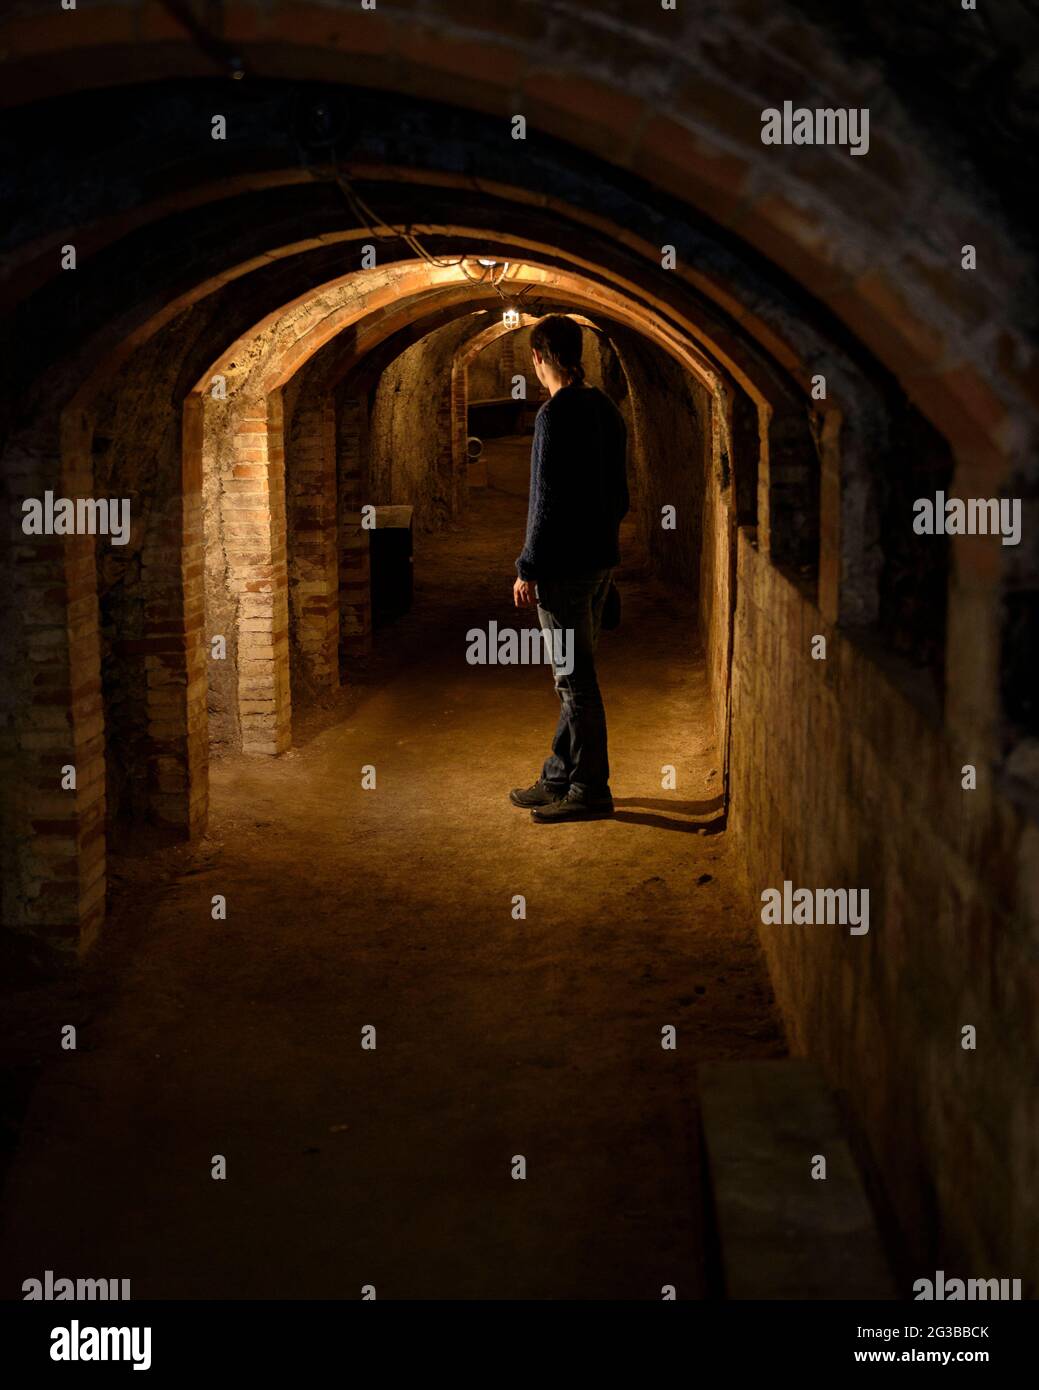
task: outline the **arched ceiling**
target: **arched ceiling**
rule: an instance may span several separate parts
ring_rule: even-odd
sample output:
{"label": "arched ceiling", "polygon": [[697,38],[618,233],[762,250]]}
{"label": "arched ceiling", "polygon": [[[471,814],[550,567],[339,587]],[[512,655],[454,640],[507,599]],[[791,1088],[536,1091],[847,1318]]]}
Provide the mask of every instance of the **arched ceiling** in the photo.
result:
{"label": "arched ceiling", "polygon": [[[428,311],[431,298],[437,311],[456,305],[462,314],[500,301],[494,291],[473,284],[461,266],[431,266],[419,260],[383,268],[356,271],[311,289],[291,303],[279,307],[224,350],[197,382],[195,390],[206,391],[212,374],[224,375],[229,385],[262,395],[283,385],[317,353],[344,331],[369,322],[374,328],[366,335],[371,345],[407,327]],[[584,310],[603,313],[647,337],[694,374],[711,391],[720,388],[719,370],[707,355],[693,346],[693,325],[668,322],[628,294],[576,273],[542,266],[525,259],[516,278],[508,282],[514,294],[530,290]],[[744,374],[718,354],[727,370]],[[748,379],[747,389],[757,390]]]}
{"label": "arched ceiling", "polygon": [[[416,203],[471,193],[475,203],[505,202],[525,217],[560,218],[574,236],[610,242],[649,275],[665,241],[676,244],[684,290],[712,299],[787,369],[804,373],[826,359],[819,324],[850,353],[862,341],[965,457],[989,463],[1026,446],[1035,423],[1027,264],[978,182],[922,132],[878,67],[849,59],[819,13],[779,0],[765,12],[747,0],[702,13],[607,1],[593,8],[549,0],[498,7],[457,0],[381,0],[376,13],[342,3],[267,5],[258,0],[208,7],[200,23],[185,5],[142,0],[59,14],[28,0],[5,25],[8,102],[37,102],[12,114],[7,137],[28,196],[7,240],[23,254],[15,298],[56,262],[56,228],[82,239],[83,265],[121,264],[125,313],[102,275],[77,274],[76,292],[51,279],[14,335],[27,368],[52,366],[33,340],[32,320],[57,310],[92,362],[106,355],[90,326],[120,343],[201,284],[262,268],[279,242],[273,227],[308,206],[315,251],[328,232],[316,230],[333,154],[352,176],[383,187],[386,220],[419,221],[389,210],[411,177]],[[852,160],[846,150],[761,146],[761,102],[779,104],[794,91],[807,103],[869,105],[873,115],[870,157]],[[957,253],[967,239],[984,248],[985,274],[966,282]],[[209,139],[203,115],[227,110],[232,133],[223,149]],[[527,142],[511,141],[507,124],[517,110],[530,122]],[[37,99],[59,91],[81,95],[42,108]],[[82,89],[129,82],[154,84],[91,94]],[[214,194],[235,217],[230,227],[214,214]],[[176,266],[163,245],[166,234],[179,249]],[[232,58],[246,77],[228,81]],[[354,89],[310,86],[331,79]]]}

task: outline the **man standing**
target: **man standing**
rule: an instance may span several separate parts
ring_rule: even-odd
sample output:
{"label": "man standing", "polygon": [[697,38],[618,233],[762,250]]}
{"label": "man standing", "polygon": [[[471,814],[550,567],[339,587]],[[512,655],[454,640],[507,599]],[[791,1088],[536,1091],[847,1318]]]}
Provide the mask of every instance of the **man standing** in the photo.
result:
{"label": "man standing", "polygon": [[[550,394],[535,418],[526,542],[516,563],[515,606],[537,606],[540,625],[552,655],[554,680],[561,708],[551,752],[537,781],[529,788],[510,792],[511,803],[530,810],[535,822],[556,822],[605,818],[612,815],[605,713],[596,675],[594,658],[613,567],[619,563],[618,529],[630,506],[626,477],[626,426],[606,394],[584,384],[581,329],[574,320],[554,314],[536,323],[530,339],[536,375]],[[562,653],[572,645],[572,671],[564,671]],[[553,636],[554,630],[573,631],[569,642]]]}

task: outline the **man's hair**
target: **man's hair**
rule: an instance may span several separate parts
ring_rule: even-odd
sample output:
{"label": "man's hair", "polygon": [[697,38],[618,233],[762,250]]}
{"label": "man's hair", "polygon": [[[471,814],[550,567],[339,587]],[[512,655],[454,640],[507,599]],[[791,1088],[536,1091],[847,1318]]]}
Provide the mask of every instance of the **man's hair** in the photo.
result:
{"label": "man's hair", "polygon": [[548,365],[561,374],[568,375],[576,382],[584,381],[584,371],[581,360],[583,343],[581,327],[572,319],[563,315],[554,314],[541,319],[534,327],[531,333],[530,344]]}

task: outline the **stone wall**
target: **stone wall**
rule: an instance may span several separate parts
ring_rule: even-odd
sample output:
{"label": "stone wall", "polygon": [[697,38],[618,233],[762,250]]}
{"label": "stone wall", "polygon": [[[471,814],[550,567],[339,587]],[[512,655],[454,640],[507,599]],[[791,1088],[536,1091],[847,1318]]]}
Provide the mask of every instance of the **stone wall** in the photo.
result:
{"label": "stone wall", "polygon": [[[630,334],[617,334],[628,382],[632,427],[629,442],[629,469],[633,498],[637,498],[638,535],[654,572],[696,594],[699,588],[703,526],[705,471],[711,448],[710,397],[706,390],[673,360]],[[663,507],[674,507],[674,529],[664,529]]]}
{"label": "stone wall", "polygon": [[708,687],[713,711],[716,737],[720,742],[724,766],[729,721],[730,675],[729,669],[732,637],[731,617],[734,579],[733,477],[724,475],[720,433],[716,428],[712,430],[706,463],[701,518],[699,597],[700,636],[704,646]]}
{"label": "stone wall", "polygon": [[292,654],[290,662],[294,696],[297,688],[325,692],[339,685],[339,549],[337,531],[336,423],[333,399],[328,392],[293,409],[286,440],[286,475],[289,613]]}
{"label": "stone wall", "polygon": [[[752,900],[789,878],[795,886],[869,889],[870,931],[860,937],[839,926],[764,926],[759,930],[794,1052],[815,1057],[845,1097],[854,1128],[865,1137],[887,1195],[914,1245],[907,1253],[921,1276],[942,1267],[975,1277],[1021,1277],[1035,1298],[1039,1249],[1039,1101],[1033,1066],[1039,1043],[1039,894],[1025,867],[1039,849],[1039,835],[995,789],[990,766],[977,766],[978,790],[963,790],[961,768],[974,760],[907,691],[898,665],[826,623],[815,605],[756,549],[745,529],[739,536],[733,686],[730,820],[745,858]],[[977,1051],[963,1050],[960,1031],[968,1024],[977,1029]],[[827,638],[826,660],[811,659],[814,634]]]}
{"label": "stone wall", "polygon": [[337,490],[338,494],[339,611],[339,671],[341,679],[346,679],[352,657],[369,654],[372,644],[369,533],[362,525],[361,508],[372,501],[369,473],[369,405],[367,391],[359,395],[348,382],[335,396]]}
{"label": "stone wall", "polygon": [[185,324],[180,320],[163,341],[153,340],[133,355],[95,406],[91,450],[94,495],[130,502],[130,534],[126,546],[98,536],[95,551],[106,747],[106,799],[109,836],[120,822],[140,828],[144,823],[194,833],[205,820],[206,736],[198,718],[205,679],[202,578],[203,520],[199,491],[186,486],[180,420],[169,410],[186,344]]}
{"label": "stone wall", "polygon": [[456,478],[454,452],[454,408],[451,366],[454,354],[473,328],[463,320],[442,328],[400,354],[384,371],[374,398],[369,429],[371,499],[375,504],[413,505],[416,530],[433,530],[450,520],[464,504],[461,479]]}
{"label": "stone wall", "polygon": [[[546,396],[535,374],[529,346],[530,326],[525,326],[494,340],[476,355],[468,365],[468,394],[470,403],[512,397],[512,377],[518,373],[526,378],[527,399],[534,400]],[[488,326],[492,317],[487,316]]]}
{"label": "stone wall", "polygon": [[[526,399],[536,403],[548,399],[548,393],[538,380],[531,353],[530,336],[534,324],[524,326],[493,341],[476,356],[468,366],[469,400],[473,402],[511,397],[513,376],[520,375],[526,380]],[[609,355],[609,347],[600,333],[582,323],[583,361],[586,383],[609,391],[604,372],[604,361]]]}

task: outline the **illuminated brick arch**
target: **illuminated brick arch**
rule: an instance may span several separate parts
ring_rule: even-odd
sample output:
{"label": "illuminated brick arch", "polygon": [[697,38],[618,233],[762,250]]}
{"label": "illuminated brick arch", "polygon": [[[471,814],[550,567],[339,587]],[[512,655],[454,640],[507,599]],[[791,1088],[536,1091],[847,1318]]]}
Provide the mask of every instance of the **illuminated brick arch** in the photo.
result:
{"label": "illuminated brick arch", "polygon": [[[351,273],[313,290],[273,312],[224,351],[197,383],[184,404],[185,479],[201,480],[208,436],[233,436],[237,458],[230,466],[234,479],[254,479],[256,490],[223,495],[222,510],[236,541],[225,553],[226,569],[237,603],[247,605],[250,632],[238,653],[239,715],[243,750],[253,753],[282,753],[291,743],[291,712],[283,390],[288,382],[341,333],[358,329],[357,353],[372,350],[379,342],[408,327],[425,306],[426,296],[435,294],[438,312],[453,305],[463,308],[474,305],[473,284],[459,267],[441,268],[419,262]],[[604,311],[646,334],[693,372],[721,399],[721,374],[695,346],[661,320],[647,320],[641,307],[616,290],[603,288],[581,276],[524,262],[519,288],[527,284],[579,306]],[[228,401],[214,401],[209,387],[216,376],[226,381]],[[324,668],[331,671],[331,624],[324,633]],[[331,477],[326,447],[321,454],[324,478]],[[204,690],[193,684],[195,704],[204,699]],[[197,710],[189,712],[188,723],[198,722]]]}
{"label": "illuminated brick arch", "polygon": [[[763,156],[760,100],[748,100],[747,90],[787,97],[784,77],[795,71],[807,99],[837,86],[848,104],[869,104],[870,73],[844,61],[827,34],[794,9],[777,6],[770,35],[760,36],[760,12],[746,0],[710,22],[740,55],[736,71],[711,53],[701,16],[649,5],[623,16],[543,2],[536,7],[458,6],[443,0],[416,14],[385,2],[368,14],[349,3],[266,6],[261,0],[243,0],[222,12],[220,31],[200,45],[158,0],[97,4],[74,15],[56,14],[48,0],[31,0],[3,27],[9,67],[4,100],[13,103],[96,86],[228,73],[233,60],[251,77],[344,83],[456,103],[507,122],[519,110],[531,128],[646,177],[658,188],[705,210],[818,295],[906,383],[911,395],[946,437],[970,442],[973,457],[993,463],[1007,430],[1021,427],[1013,407],[1028,404],[1027,380],[1008,354],[1001,363],[946,356],[958,312],[966,343],[979,322],[972,305],[961,304],[959,240],[998,242],[987,288],[1013,320],[1016,260],[1000,227],[981,232],[977,215],[956,186],[955,173],[920,155],[908,166],[904,150],[924,146],[904,111],[887,111],[884,129],[874,127],[869,160],[851,160],[843,150],[824,151],[801,172],[794,151],[780,147]],[[949,253],[919,275],[890,257],[890,230],[911,206],[950,229]],[[553,24],[553,67],[544,70],[543,29]],[[663,69],[666,73],[648,96],[639,74]],[[936,334],[928,325],[946,323],[952,331]],[[583,56],[593,49],[597,56],[591,71]],[[858,237],[842,234],[858,222]]]}
{"label": "illuminated brick arch", "polygon": [[[664,280],[654,239],[568,192],[565,178],[547,193],[507,178],[446,168],[436,140],[425,143],[412,168],[363,148],[348,172],[386,188],[380,210],[387,221],[428,229],[434,248],[457,239],[532,263],[557,259],[596,282],[594,293],[572,305],[600,313],[608,295],[631,296],[638,332],[648,325],[686,352],[692,344],[754,396],[764,417],[758,545],[769,551],[768,434],[798,409],[815,368],[835,377],[825,422],[820,605],[828,618],[869,620],[870,558],[855,549],[869,490],[858,485],[870,468],[868,431],[847,427],[873,411],[870,380],[841,352],[841,325],[884,365],[955,448],[960,489],[992,492],[1035,436],[1034,354],[1020,331],[1016,287],[1021,261],[1001,224],[983,227],[949,171],[927,160],[902,170],[899,154],[915,145],[908,117],[897,111],[875,139],[877,179],[840,151],[821,152],[801,169],[796,150],[762,151],[758,110],[737,92],[731,74],[704,72],[704,46],[691,41],[697,21],[680,15],[686,47],[653,6],[610,34],[611,19],[542,3],[563,39],[572,23],[592,25],[601,59],[594,75],[566,54],[587,52],[586,35],[575,31],[549,76],[525,6],[514,15],[431,5],[438,32],[388,3],[373,15],[342,5],[278,7],[247,0],[226,11],[221,42],[241,54],[251,81],[350,83],[490,114],[506,126],[519,104],[537,141],[556,141],[644,182],[662,242],[689,210],[767,258],[755,266],[707,249]],[[177,190],[140,189],[120,208],[87,208],[47,220],[15,252],[7,303],[54,284],[56,227],[75,226],[87,271],[110,257],[117,286],[125,247],[142,235],[170,278],[129,289],[111,307],[98,271],[97,318],[37,375],[25,397],[38,411],[8,440],[8,487],[87,489],[91,395],[137,347],[188,307],[281,259],[294,264],[366,235],[324,222],[316,235],[287,236],[261,216],[243,223],[234,200],[297,193],[327,176],[245,142],[225,151],[205,150],[179,164]],[[195,81],[220,70],[159,3],[105,4],[58,15],[41,0],[31,0],[3,30],[8,66],[3,101],[15,103],[127,80],[159,93],[172,74]],[[66,757],[90,760],[97,740],[96,652],[90,630],[92,546],[67,546],[60,563],[40,553],[18,583],[62,597],[78,614],[65,659],[74,706]],[[951,626],[952,652],[995,652],[997,631],[992,575],[976,572],[975,547],[956,545],[960,619]],[[97,924],[97,783],[89,778],[66,831],[77,865],[77,921]],[[810,51],[855,101],[861,81],[798,16],[784,12],[783,52]],[[911,241],[910,207],[930,218],[932,263],[917,265],[889,245],[894,209]],[[995,685],[946,713],[951,723],[990,734],[995,714]],[[955,250],[964,241],[987,242],[990,266],[966,296]],[[490,207],[487,219],[414,215],[417,205],[460,204],[475,188]],[[804,299],[797,313],[765,293],[786,276],[825,309],[821,318]],[[194,641],[193,565],[185,562],[178,605],[193,616],[170,641]],[[774,84],[771,39],[752,51],[754,85],[764,91]],[[185,473],[182,535],[190,555],[198,479]],[[200,250],[181,224],[192,212],[214,218],[211,237]],[[637,73],[672,64],[651,99],[636,92]],[[308,359],[305,345],[283,364],[286,379]],[[990,349],[992,323],[1001,324],[999,354]],[[32,619],[24,617],[22,641],[33,641]],[[200,674],[189,668],[186,689],[195,690]],[[581,242],[596,248],[582,265]]]}
{"label": "illuminated brick arch", "polygon": [[[287,746],[291,735],[284,586],[284,452],[280,390],[320,349],[352,324],[371,319],[385,335],[408,327],[423,296],[439,292],[443,305],[471,303],[472,287],[460,273],[398,263],[374,273],[365,282],[363,307],[329,303],[328,284],[308,289],[264,318],[202,374],[185,404],[183,423],[184,460],[177,584],[170,589],[154,640],[155,699],[177,703],[163,712],[169,737],[160,754],[173,779],[168,796],[183,806],[180,823],[193,833],[205,823],[205,757],[198,735],[205,698],[201,587],[202,393],[212,376],[245,351],[247,343],[266,333],[277,346],[263,355],[263,370],[254,370],[239,418],[241,447],[260,455],[243,463],[266,472],[272,506],[248,523],[257,527],[255,556],[265,557],[270,576],[241,575],[242,585],[271,585],[271,601],[250,598],[264,631],[257,636],[256,671],[250,670],[244,733],[251,751],[278,752]],[[679,310],[665,298],[609,269],[599,273],[585,258],[579,271],[537,264],[530,252],[550,255],[552,247],[511,234],[497,234],[493,245],[524,264],[523,280],[579,309],[608,314],[644,334],[714,386],[724,369],[753,392],[764,415],[791,407],[791,389],[759,349],[748,353],[731,330],[721,330],[719,348],[695,302]],[[61,457],[68,492],[89,490],[90,398],[132,352],[190,306],[235,283],[253,267],[233,267],[154,308],[144,304],[135,325],[119,317],[78,358],[91,366],[63,413]],[[98,859],[90,862],[89,922],[78,918],[85,939],[96,927],[103,904],[103,837],[95,827],[104,807],[97,790],[103,780],[90,773],[104,751],[95,735],[75,754],[88,773],[71,834],[76,847],[82,842],[82,827],[92,828]],[[72,730],[95,729],[97,645],[88,622],[69,657],[78,711]],[[428,231],[466,244],[487,239],[485,228],[433,227]],[[65,582],[88,594],[91,546],[87,538],[77,570]],[[305,251],[305,245],[290,243],[267,252],[266,261],[287,261]],[[334,242],[358,241],[361,232],[334,235]],[[60,389],[61,373],[47,382],[47,394]],[[176,667],[184,679],[169,683],[167,673]],[[360,282],[356,272],[333,283]],[[720,364],[713,364],[704,349],[714,349]]]}
{"label": "illuminated brick arch", "polygon": [[[216,302],[233,328],[208,320],[211,354],[343,273],[365,236],[335,186],[328,148],[306,136],[316,105],[338,120],[336,156],[388,226],[416,229],[432,253],[512,257],[538,269],[540,287],[572,310],[656,335],[662,350],[694,352],[751,400],[731,429],[734,448],[759,448],[757,534],[742,526],[718,567],[736,587],[724,619],[737,629],[733,831],[767,881],[859,870],[877,884],[883,948],[863,970],[799,937],[775,946],[770,964],[794,1052],[819,1056],[834,1087],[848,1095],[906,1226],[940,1226],[966,1269],[1028,1268],[1037,1244],[1030,1208],[1007,1229],[1006,1202],[975,1202],[978,1185],[1017,1196],[1037,1115],[1012,1043],[1034,1035],[1034,829],[990,774],[964,802],[955,775],[964,762],[993,774],[1000,746],[1000,667],[1009,556],[971,536],[950,545],[946,703],[933,714],[893,695],[894,676],[849,629],[876,615],[875,485],[882,465],[911,468],[912,452],[884,457],[905,396],[953,450],[952,491],[976,498],[1035,488],[1039,430],[1032,235],[1013,206],[1035,165],[993,85],[1014,75],[1016,35],[1000,38],[986,67],[960,27],[975,21],[952,2],[924,32],[937,74],[956,48],[972,53],[927,117],[932,84],[911,22],[878,55],[855,42],[879,7],[745,0],[665,11],[653,0],[382,1],[369,13],[354,0],[190,6],[211,32],[190,36],[160,0],[93,0],[65,13],[51,0],[22,0],[3,25],[1,102],[16,106],[17,206],[0,298],[11,363],[0,388],[5,423],[3,514],[49,486],[66,495],[90,491],[93,397],[137,350]],[[20,859],[4,883],[3,915],[17,926],[77,946],[97,932],[105,907],[103,755],[95,563],[89,536],[27,552],[16,534],[0,583],[15,610],[0,702],[20,721],[0,751],[4,825]],[[204,761],[189,750],[200,683],[198,569],[203,414],[198,400],[184,414],[182,495],[169,502],[169,609],[157,608],[148,658],[173,664],[159,755],[171,778],[161,800],[194,832],[204,816]],[[819,373],[830,387],[818,432],[821,516],[818,593],[806,599],[773,565],[773,474]],[[761,106],[791,98],[810,106],[873,106],[870,154],[761,145]],[[344,320],[291,343],[256,397],[263,469],[278,471],[283,393],[316,351],[357,328]],[[433,286],[414,285],[413,303],[375,305],[361,345],[413,331]],[[995,1071],[949,1064],[959,1018],[968,1017],[994,1045]],[[240,117],[226,146],[210,143],[203,119],[226,105]],[[207,365],[188,354],[167,408],[176,412]],[[81,255],[72,293],[58,272],[56,249],[74,239]],[[75,794],[54,793],[55,768],[71,761],[81,773]],[[813,668],[803,637],[828,635],[832,661]],[[972,1114],[984,1113],[988,1137],[963,1160]],[[1034,599],[1034,550],[1020,555],[1022,599]],[[661,272],[661,247],[679,247],[676,270]],[[977,246],[978,270],[961,269],[961,246]],[[513,115],[526,116],[527,141],[511,141]],[[449,284],[437,312],[462,306]],[[970,159],[955,138],[975,127]],[[987,183],[983,161],[1010,175]],[[914,990],[928,1007],[902,1007]]]}

